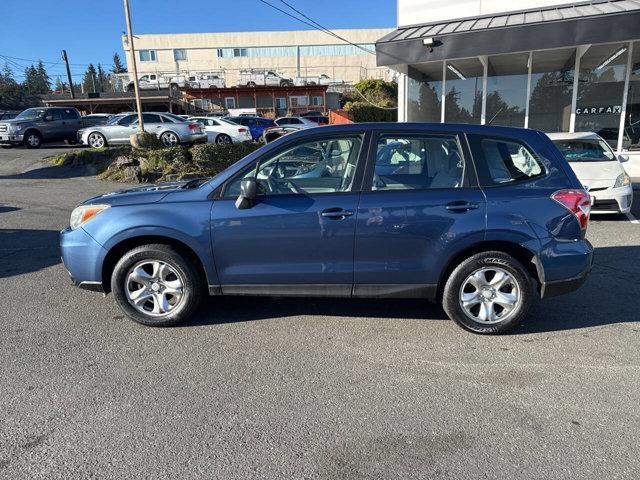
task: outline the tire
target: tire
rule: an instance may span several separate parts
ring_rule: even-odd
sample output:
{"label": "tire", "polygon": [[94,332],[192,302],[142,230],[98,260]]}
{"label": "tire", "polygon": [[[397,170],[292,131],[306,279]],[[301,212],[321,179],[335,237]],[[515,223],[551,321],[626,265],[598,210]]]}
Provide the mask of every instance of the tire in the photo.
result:
{"label": "tire", "polygon": [[230,136],[226,134],[219,134],[215,139],[215,143],[218,144],[232,144],[233,142]]}
{"label": "tire", "polygon": [[254,88],[256,87],[256,83],[252,81],[247,83],[247,87],[251,87]]}
{"label": "tire", "polygon": [[98,132],[91,132],[87,138],[87,144],[92,148],[102,148],[107,146],[107,142],[105,136]]}
{"label": "tire", "polygon": [[[126,315],[140,324],[157,327],[173,326],[185,321],[192,316],[202,299],[204,288],[204,280],[192,261],[168,245],[160,244],[151,244],[137,247],[123,255],[114,268],[111,280],[111,288],[116,302]],[[157,269],[154,276],[154,262],[163,267]],[[143,283],[137,283],[133,278],[143,280]],[[134,301],[138,297],[138,306],[134,306]]]}
{"label": "tire", "polygon": [[462,261],[452,272],[446,282],[443,292],[442,305],[448,316],[464,329],[481,334],[499,334],[504,333],[521,323],[528,313],[534,298],[533,280],[523,265],[510,255],[495,250],[476,254]]}
{"label": "tire", "polygon": [[42,136],[39,132],[35,131],[28,131],[24,134],[24,138],[23,142],[26,147],[30,149],[35,149],[39,148],[42,144]]}
{"label": "tire", "polygon": [[167,147],[175,146],[180,144],[180,140],[178,136],[178,135],[173,132],[169,131],[168,131],[161,134],[160,139],[164,146]]}

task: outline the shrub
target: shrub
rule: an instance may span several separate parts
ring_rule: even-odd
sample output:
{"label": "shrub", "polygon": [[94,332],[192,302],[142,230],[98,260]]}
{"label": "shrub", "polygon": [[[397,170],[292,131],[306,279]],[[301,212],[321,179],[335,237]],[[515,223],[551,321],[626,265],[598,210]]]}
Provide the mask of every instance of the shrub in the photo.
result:
{"label": "shrub", "polygon": [[[393,122],[397,121],[397,109],[391,109],[379,108],[366,102],[355,101],[346,104],[344,109],[350,113],[354,122]],[[389,107],[392,105],[388,102],[382,102],[380,106],[385,107]]]}
{"label": "shrub", "polygon": [[223,145],[213,144],[206,144],[194,146],[191,150],[191,154],[195,172],[207,176],[212,176],[217,174],[262,146],[262,145],[256,142],[242,142],[244,143]]}
{"label": "shrub", "polygon": [[160,149],[164,148],[164,146],[158,137],[152,133],[144,132],[139,134],[138,135],[138,148],[143,149]]}

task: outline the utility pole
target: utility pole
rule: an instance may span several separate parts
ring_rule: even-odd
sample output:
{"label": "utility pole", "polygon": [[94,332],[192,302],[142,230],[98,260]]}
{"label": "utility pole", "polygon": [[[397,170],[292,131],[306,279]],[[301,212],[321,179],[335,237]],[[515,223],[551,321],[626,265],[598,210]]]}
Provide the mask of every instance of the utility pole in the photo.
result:
{"label": "utility pole", "polygon": [[134,77],[133,81],[134,83],[134,90],[136,103],[136,107],[138,112],[138,129],[140,133],[144,132],[144,125],[142,111],[141,99],[140,99],[136,57],[135,58],[134,38],[132,32],[130,15],[129,2],[128,0],[124,0],[124,5],[127,28],[127,32]]}
{"label": "utility pole", "polygon": [[68,58],[66,50],[62,50],[62,59],[64,60],[66,67],[67,77],[68,79],[71,96],[72,99],[75,99],[75,94],[74,94],[72,78],[69,65]]}

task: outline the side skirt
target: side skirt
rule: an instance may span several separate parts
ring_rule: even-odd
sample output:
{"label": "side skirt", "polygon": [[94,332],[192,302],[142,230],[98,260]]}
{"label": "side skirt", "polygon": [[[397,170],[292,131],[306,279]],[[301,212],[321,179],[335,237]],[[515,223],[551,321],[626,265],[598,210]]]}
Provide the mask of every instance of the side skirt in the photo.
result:
{"label": "side skirt", "polygon": [[299,297],[311,296],[315,297],[368,298],[421,298],[432,300],[436,298],[437,290],[437,285],[433,284],[362,284],[354,285],[348,284],[312,285],[288,284],[274,285],[209,285],[209,295],[229,295]]}

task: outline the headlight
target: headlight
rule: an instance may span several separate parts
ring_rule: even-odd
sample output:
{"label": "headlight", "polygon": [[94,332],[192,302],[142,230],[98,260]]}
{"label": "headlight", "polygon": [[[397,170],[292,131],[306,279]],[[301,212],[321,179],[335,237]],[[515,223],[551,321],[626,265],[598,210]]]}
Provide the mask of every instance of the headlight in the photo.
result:
{"label": "headlight", "polygon": [[616,180],[613,188],[617,188],[621,187],[628,186],[631,184],[631,180],[629,175],[625,172],[618,176]]}
{"label": "headlight", "polygon": [[17,125],[13,127],[13,129],[15,132],[19,132],[22,128],[22,125]]}
{"label": "headlight", "polygon": [[103,211],[110,207],[110,205],[83,205],[74,209],[71,214],[70,221],[70,227],[75,230],[83,224],[96,216]]}

